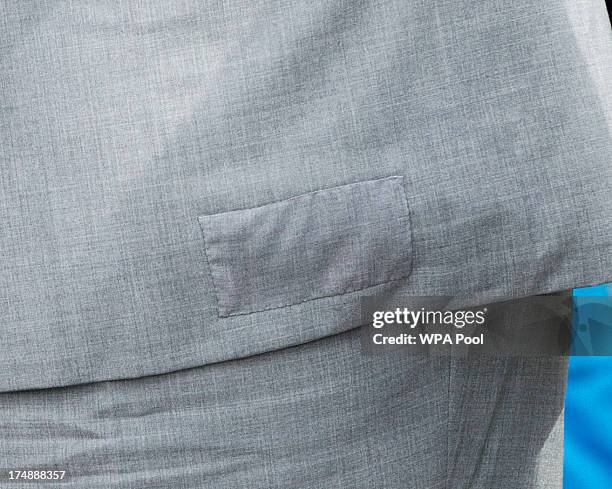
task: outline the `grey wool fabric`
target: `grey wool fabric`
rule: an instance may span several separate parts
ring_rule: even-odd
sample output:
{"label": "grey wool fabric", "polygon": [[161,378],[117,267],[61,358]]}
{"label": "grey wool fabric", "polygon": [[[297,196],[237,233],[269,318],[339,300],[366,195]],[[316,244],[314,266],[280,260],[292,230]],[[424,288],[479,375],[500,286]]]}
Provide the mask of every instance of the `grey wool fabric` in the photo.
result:
{"label": "grey wool fabric", "polygon": [[[612,279],[612,140],[610,134],[610,33],[602,1],[431,2],[189,2],[31,2],[3,0],[0,30],[0,200],[1,300],[0,389],[8,391],[150,375],[232,359],[301,343],[353,328],[359,296],[373,292],[482,297],[528,296]],[[307,274],[295,263],[278,273],[278,284],[255,283],[274,260],[284,264],[303,254],[299,244],[308,245]],[[254,268],[236,272],[250,280],[243,292],[226,277],[251,259]],[[402,176],[404,194],[368,182]],[[265,226],[278,228],[277,249],[266,247]],[[325,248],[353,240],[356,248],[328,255]],[[226,239],[251,239],[231,253]],[[347,235],[326,241],[336,222]],[[305,195],[321,192],[315,205]],[[215,274],[226,276],[214,287]],[[290,282],[293,290],[275,290]],[[347,191],[328,190],[350,184]],[[252,232],[250,219],[261,228]]]}
{"label": "grey wool fabric", "polygon": [[[302,345],[246,358],[140,379],[99,382],[75,386],[0,394],[0,467],[58,467],[67,471],[64,482],[42,487],[74,489],[270,489],[461,489],[561,489],[561,439],[566,360],[549,358],[469,360],[445,356],[419,357],[396,354],[367,356],[360,352],[359,334],[353,330]],[[6,487],[40,488],[37,484],[6,483]]]}
{"label": "grey wool fabric", "polygon": [[54,465],[70,467],[73,487],[265,488],[270,487],[497,488],[560,487],[560,431],[565,362],[561,360],[368,358],[359,348],[354,331],[360,324],[360,299],[370,294],[445,295],[480,304],[492,299],[529,296],[612,280],[612,37],[603,0],[414,0],[61,1],[0,0],[0,470]]}
{"label": "grey wool fabric", "polygon": [[218,313],[220,317],[253,313],[326,297],[337,296],[408,278],[411,270],[412,261],[409,216],[402,176],[357,183],[314,192],[259,207],[199,217],[206,243],[206,256],[217,297]]}

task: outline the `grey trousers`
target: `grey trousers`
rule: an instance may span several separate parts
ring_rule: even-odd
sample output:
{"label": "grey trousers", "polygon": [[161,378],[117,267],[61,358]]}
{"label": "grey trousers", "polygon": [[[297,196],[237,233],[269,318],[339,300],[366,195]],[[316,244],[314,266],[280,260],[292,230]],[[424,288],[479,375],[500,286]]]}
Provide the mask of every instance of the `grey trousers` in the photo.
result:
{"label": "grey trousers", "polygon": [[[0,394],[0,466],[6,469],[55,467],[67,471],[63,487],[99,489],[120,488],[226,489],[247,488],[330,488],[397,489],[470,488],[475,489],[562,488],[562,413],[566,375],[565,359],[459,359],[446,356],[422,357],[391,353],[383,355],[364,354],[360,348],[358,333],[354,330],[306,344],[238,360],[154,376],[65,387]],[[36,487],[56,487],[41,482]]]}

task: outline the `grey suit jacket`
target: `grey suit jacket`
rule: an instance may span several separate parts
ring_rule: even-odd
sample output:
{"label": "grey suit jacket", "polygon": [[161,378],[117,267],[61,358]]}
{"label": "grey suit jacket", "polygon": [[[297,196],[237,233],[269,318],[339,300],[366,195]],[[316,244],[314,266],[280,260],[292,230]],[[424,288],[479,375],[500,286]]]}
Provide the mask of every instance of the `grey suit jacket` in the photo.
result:
{"label": "grey suit jacket", "polygon": [[307,342],[354,328],[359,320],[359,298],[370,293],[467,296],[483,301],[490,297],[524,296],[612,280],[612,114],[611,37],[602,0],[435,1],[145,2],[31,2],[2,0],[0,8],[0,390],[9,391],[151,375],[242,357]]}

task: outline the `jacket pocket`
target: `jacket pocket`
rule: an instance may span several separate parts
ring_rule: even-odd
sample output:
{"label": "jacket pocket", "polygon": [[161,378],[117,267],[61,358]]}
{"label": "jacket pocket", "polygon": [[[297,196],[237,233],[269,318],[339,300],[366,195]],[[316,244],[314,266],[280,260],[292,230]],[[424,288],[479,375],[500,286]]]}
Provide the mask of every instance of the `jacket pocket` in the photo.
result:
{"label": "jacket pocket", "polygon": [[262,206],[197,217],[203,232],[206,254],[217,300],[219,317],[226,317],[285,307],[311,300],[344,294],[407,277],[412,269],[412,249],[408,206],[402,176],[392,176],[387,178],[365,181],[312,192]]}

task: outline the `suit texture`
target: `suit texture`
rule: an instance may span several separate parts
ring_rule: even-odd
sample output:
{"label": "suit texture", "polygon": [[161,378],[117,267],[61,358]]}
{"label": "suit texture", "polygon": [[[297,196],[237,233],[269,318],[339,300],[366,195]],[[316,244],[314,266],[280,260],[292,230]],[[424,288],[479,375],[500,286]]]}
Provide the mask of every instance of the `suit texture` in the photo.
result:
{"label": "suit texture", "polygon": [[0,468],[43,463],[72,466],[73,487],[125,487],[476,488],[559,487],[561,409],[565,366],[562,360],[475,360],[366,357],[359,349],[354,330],[360,323],[360,299],[369,294],[465,297],[473,304],[499,298],[522,297],[612,280],[612,40],[603,0],[397,0],[57,1],[0,0],[0,441]]}
{"label": "suit texture", "polygon": [[[462,359],[445,356],[365,355],[360,351],[359,334],[354,330],[303,345],[242,359],[141,379],[100,382],[80,386],[7,393],[0,396],[0,467],[25,467],[56,466],[68,471],[64,482],[47,487],[90,489],[271,489],[459,489],[561,489],[562,425],[559,421],[564,399],[566,359]],[[7,488],[38,486],[8,483]]]}
{"label": "suit texture", "polygon": [[[154,374],[221,361],[296,344],[353,328],[359,296],[369,292],[391,293],[394,286],[414,295],[523,296],[612,280],[612,185],[610,121],[610,33],[603,2],[516,1],[410,2],[397,1],[231,2],[35,2],[3,0],[0,30],[0,207],[1,299],[0,390],[34,388]],[[380,250],[406,263],[399,247],[411,248],[412,272],[402,280],[378,285],[367,277],[357,279],[373,288],[302,302],[302,294],[294,294],[295,303],[272,310],[263,289],[236,308],[254,313],[221,319],[198,217],[257,207],[324,189],[391,176],[403,176],[412,235],[400,244],[394,233],[402,232],[391,216],[376,225],[389,227],[389,243]],[[314,265],[320,275],[350,267],[353,256],[340,254]],[[278,227],[296,226],[294,214],[274,215]],[[311,241],[323,246],[325,235],[312,218]],[[367,263],[362,274],[384,274],[377,263]],[[360,206],[376,206],[377,196],[371,194]],[[350,206],[354,197],[345,196],[336,206]],[[295,249],[281,250],[280,262],[289,258]],[[388,205],[394,196],[379,197]]]}

